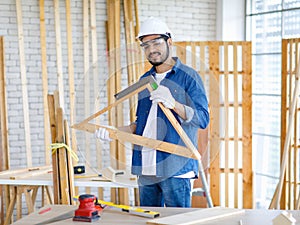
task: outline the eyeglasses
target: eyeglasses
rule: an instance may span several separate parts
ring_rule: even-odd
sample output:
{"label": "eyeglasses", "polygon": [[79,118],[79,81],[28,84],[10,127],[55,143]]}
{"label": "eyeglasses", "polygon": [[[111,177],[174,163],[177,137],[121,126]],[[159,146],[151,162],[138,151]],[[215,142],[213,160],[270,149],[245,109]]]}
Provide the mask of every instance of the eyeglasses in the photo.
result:
{"label": "eyeglasses", "polygon": [[140,44],[141,47],[145,50],[149,49],[150,46],[159,47],[164,41],[165,40],[164,37],[159,37],[157,38],[156,38],[152,40],[147,41]]}

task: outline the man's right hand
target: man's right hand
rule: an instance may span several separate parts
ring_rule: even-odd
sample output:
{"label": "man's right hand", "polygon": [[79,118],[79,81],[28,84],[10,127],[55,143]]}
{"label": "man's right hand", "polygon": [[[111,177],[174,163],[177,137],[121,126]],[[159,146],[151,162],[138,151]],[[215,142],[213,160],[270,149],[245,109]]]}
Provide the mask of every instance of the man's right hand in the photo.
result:
{"label": "man's right hand", "polygon": [[102,128],[102,127],[98,129],[95,131],[95,138],[97,138],[101,140],[102,141],[111,141],[113,140],[109,137],[109,133],[107,129],[106,128]]}

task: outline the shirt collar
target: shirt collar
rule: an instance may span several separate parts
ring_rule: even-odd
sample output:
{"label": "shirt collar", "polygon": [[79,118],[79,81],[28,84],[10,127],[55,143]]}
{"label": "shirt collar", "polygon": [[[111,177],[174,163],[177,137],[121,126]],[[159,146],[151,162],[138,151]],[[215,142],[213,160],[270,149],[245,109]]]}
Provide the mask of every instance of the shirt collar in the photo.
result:
{"label": "shirt collar", "polygon": [[[167,77],[171,75],[169,74],[175,74],[179,69],[182,64],[179,58],[177,57],[172,57],[175,62],[174,66],[172,68],[171,72],[167,74],[166,78]],[[154,65],[150,70],[151,71],[149,71],[151,75],[155,76],[156,73]]]}

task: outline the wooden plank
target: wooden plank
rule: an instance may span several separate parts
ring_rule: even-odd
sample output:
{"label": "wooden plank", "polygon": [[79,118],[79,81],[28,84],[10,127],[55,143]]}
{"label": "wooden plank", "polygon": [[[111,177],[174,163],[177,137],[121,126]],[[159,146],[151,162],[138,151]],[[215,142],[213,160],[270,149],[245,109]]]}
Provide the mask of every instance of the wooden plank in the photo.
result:
{"label": "wooden plank", "polygon": [[100,128],[101,127],[105,128],[109,131],[110,137],[110,138],[117,139],[123,142],[127,142],[151,148],[174,154],[177,154],[185,157],[197,159],[197,156],[191,154],[191,152],[188,148],[170,143],[161,141],[154,139],[148,138],[138,135],[133,134],[118,130],[119,129],[113,129],[106,126],[103,126],[89,123],[86,123],[82,124],[78,124],[73,128],[93,133],[94,133],[96,129]]}
{"label": "wooden plank", "polygon": [[[84,100],[85,98],[84,105],[84,115],[86,116],[90,115],[90,98],[91,100],[90,93],[90,76],[89,72],[90,66],[90,58],[89,41],[90,37],[89,32],[89,0],[83,0],[83,40],[84,68]],[[90,155],[91,138],[89,134],[85,134],[84,142],[85,156],[88,161],[90,159]],[[86,194],[90,192],[90,190],[87,186],[86,190]]]}
{"label": "wooden plank", "polygon": [[[59,175],[57,170],[58,162],[57,152],[51,154],[52,158],[52,163],[53,173],[52,171],[53,181],[54,203],[57,204],[59,204],[60,195],[59,190],[59,185],[58,181],[59,179]],[[49,117],[51,129],[51,141],[52,143],[56,143],[56,127],[55,108],[54,95],[48,95],[48,101],[49,113]]]}
{"label": "wooden plank", "polygon": [[211,140],[210,145],[210,183],[211,193],[215,207],[220,205],[220,151],[220,125],[219,104],[220,100],[219,99],[220,94],[219,93],[219,89],[214,88],[219,86],[219,47],[217,43],[211,42],[213,43],[209,43],[209,69],[210,67],[209,86],[210,111],[211,113],[210,118],[211,127],[212,127],[210,136]]}
{"label": "wooden plank", "polygon": [[[116,72],[115,77],[116,81],[115,92],[118,92],[122,90],[122,86],[121,84],[122,78],[121,67],[122,69],[121,60],[121,1],[119,0],[115,0],[115,8],[114,12],[115,20],[115,52]],[[125,146],[117,140],[117,149],[116,153],[117,165],[116,169],[126,169],[126,157]],[[118,188],[118,199],[119,199],[118,203],[127,205],[129,202],[128,189],[124,188]],[[116,106],[116,108],[117,112],[115,120],[116,120],[116,126],[119,127],[124,126],[123,105],[124,104],[120,104]]]}
{"label": "wooden plank", "polygon": [[[0,36],[0,144],[0,171],[7,170],[9,169],[10,165],[9,143],[8,134],[8,126],[7,107],[6,86],[5,63],[5,56],[4,39],[5,38]],[[6,208],[7,210],[9,199],[9,190],[8,186],[0,186],[0,201],[2,202],[0,210],[0,218],[3,222],[5,217],[4,212],[4,208]]]}
{"label": "wooden plank", "polygon": [[[71,205],[75,205],[75,201],[74,203],[73,198],[75,196],[75,192],[74,177],[73,161],[77,162],[72,158],[71,153],[72,152],[66,151],[66,161],[67,161],[66,165],[68,181],[68,199],[69,197],[68,203]],[[64,119],[64,124],[65,138],[65,142],[67,146],[71,146],[70,136],[69,127],[68,123],[66,119]],[[72,148],[70,149],[73,151],[74,151]]]}
{"label": "wooden plank", "polygon": [[[107,89],[108,98],[108,102],[109,104],[113,102],[114,101],[115,87],[116,86],[115,73],[116,66],[115,57],[116,52],[115,51],[115,37],[116,39],[115,30],[115,18],[114,14],[115,4],[115,0],[107,0],[107,19],[108,17],[107,26],[107,39],[109,67],[109,73]],[[117,110],[113,109],[108,113],[108,116],[109,124],[113,126],[116,126],[115,115]],[[116,158],[117,150],[117,144],[115,141],[110,143],[110,156],[114,158],[115,159]],[[116,189],[112,188],[111,191],[111,199],[113,202],[117,202],[117,196]],[[112,167],[115,168],[117,167],[117,164],[115,160],[110,162]]]}
{"label": "wooden plank", "polygon": [[234,191],[234,208],[238,208],[239,207],[238,203],[239,197],[239,145],[239,97],[238,99],[239,91],[239,85],[238,78],[239,74],[237,66],[238,66],[238,60],[237,45],[235,42],[232,47],[233,47],[233,74],[234,80],[233,78],[234,102]]}
{"label": "wooden plank", "polygon": [[225,191],[224,190],[225,197],[225,206],[228,207],[229,205],[229,190],[230,192],[229,185],[229,127],[230,129],[229,122],[229,83],[229,79],[228,74],[229,76],[228,61],[229,56],[228,49],[228,44],[224,42],[224,76],[224,89],[223,93],[224,97],[224,107],[225,119],[225,123],[224,128],[225,126],[224,137],[224,151],[225,163],[224,161],[225,167],[224,169],[225,183],[224,187]]}
{"label": "wooden plank", "polygon": [[106,107],[95,113],[82,121],[81,123],[86,122],[88,122],[97,117],[110,110],[114,107],[121,103],[132,96],[138,93],[146,88],[148,84],[146,84],[142,86],[133,91],[129,94],[113,102]]}
{"label": "wooden plank", "polygon": [[162,103],[158,103],[158,104],[173,126],[181,138],[182,140],[190,151],[190,154],[196,157],[196,158],[199,162],[201,159],[201,157],[198,151],[191,141],[179,123],[174,116],[174,115],[171,111],[171,110],[165,107],[164,107]]}
{"label": "wooden plank", "polygon": [[16,203],[17,199],[17,188],[16,186],[12,186],[10,191],[11,195],[11,196],[8,207],[7,207],[5,220],[3,224],[4,225],[8,225],[10,224],[13,213],[14,207]]}
{"label": "wooden plank", "polygon": [[[298,129],[299,120],[298,115],[299,117],[299,96],[297,102],[295,119],[294,126],[294,131],[293,146],[294,144],[293,151],[293,157],[291,165],[291,173],[293,174],[292,191],[294,192],[291,192],[292,196],[291,201],[291,208],[289,209],[297,209],[297,198],[299,187],[299,150],[297,146],[298,146],[299,140],[299,136],[298,132],[299,128]],[[294,60],[295,64],[298,60],[298,56],[300,60],[299,49],[299,42],[295,44],[295,48],[294,52],[295,52],[294,56]],[[299,62],[295,67],[300,66],[300,61]]]}
{"label": "wooden plank", "polygon": [[54,2],[54,11],[55,27],[56,47],[56,55],[57,75],[57,80],[59,95],[59,103],[62,108],[64,107],[64,83],[62,67],[62,49],[61,38],[60,15],[59,4],[59,0],[53,0]]}
{"label": "wooden plank", "polygon": [[40,12],[40,34],[41,56],[42,78],[42,89],[43,97],[44,127],[44,133],[45,155],[45,161],[46,165],[50,165],[51,153],[48,148],[49,145],[50,147],[50,126],[49,122],[48,101],[48,84],[47,63],[46,42],[46,32],[45,17],[44,0],[40,0],[39,2]]}
{"label": "wooden plank", "polygon": [[[66,0],[66,20],[67,38],[67,42],[68,62],[68,68],[69,88],[70,109],[70,122],[72,125],[75,121],[76,112],[75,105],[75,96],[74,75],[74,69],[73,48],[72,34],[71,11],[71,0]],[[71,129],[71,141],[70,145],[73,150],[73,151],[77,152],[77,142],[75,130]]]}
{"label": "wooden plank", "polygon": [[[98,96],[99,82],[99,70],[98,53],[97,33],[96,18],[96,7],[95,0],[90,0],[90,16],[91,30],[92,60],[92,65],[94,92],[94,96]],[[103,156],[102,147],[100,141],[96,141],[96,149],[97,163],[97,167],[99,170],[102,169],[102,160]],[[98,192],[98,198],[103,198],[103,189],[99,187]],[[100,102],[99,100],[95,102],[95,108],[98,109],[100,108]],[[99,123],[100,122],[100,118],[96,118],[94,122]],[[86,150],[90,149],[89,146]]]}
{"label": "wooden plank", "polygon": [[242,156],[242,162],[243,172],[242,176],[243,182],[243,208],[250,209],[254,207],[253,196],[253,175],[252,170],[253,172],[252,163],[252,94],[251,96],[252,90],[252,46],[251,42],[247,42],[242,45],[243,51],[243,55],[242,66],[243,70],[242,77],[242,85],[243,83],[242,92],[242,97],[243,101],[242,114],[243,121],[242,132],[243,133],[242,142],[243,151]]}
{"label": "wooden plank", "polygon": [[183,225],[200,224],[204,224],[209,221],[214,220],[221,219],[228,216],[231,216],[243,214],[245,211],[240,209],[228,208],[214,207],[216,208],[211,208],[198,210],[190,212],[184,213],[179,214],[165,217],[151,220],[147,221],[147,224],[160,225]]}
{"label": "wooden plank", "polygon": [[139,21],[139,17],[138,12],[139,12],[138,7],[138,1],[136,0],[134,0],[134,4],[135,18],[136,25],[135,28],[135,36],[137,36],[140,29],[139,28],[139,23],[140,25]]}
{"label": "wooden plank", "polygon": [[[16,170],[13,174],[13,170],[12,173],[10,175],[10,179],[20,179],[25,178],[32,177],[43,174],[48,174],[46,173],[52,172],[52,167],[50,166],[43,166],[45,167],[41,167],[35,170],[24,170],[23,172]],[[1,175],[3,175],[2,173]]]}
{"label": "wooden plank", "polygon": [[32,157],[31,142],[30,133],[31,135],[30,128],[29,112],[28,99],[27,83],[26,70],[25,54],[24,47],[24,37],[23,30],[22,13],[22,9],[21,0],[16,0],[16,9],[17,15],[18,33],[19,47],[20,67],[21,81],[22,91],[23,105],[24,127],[24,131],[25,143],[26,153],[27,165],[28,167],[32,166]]}
{"label": "wooden plank", "polygon": [[[57,168],[59,175],[59,186],[61,195],[60,198],[60,204],[69,204],[69,190],[68,183],[67,162],[67,156],[66,149],[64,147],[56,149],[58,156],[58,168]],[[65,143],[64,140],[65,137],[63,119],[63,110],[62,108],[58,108],[57,110],[56,108],[56,120],[57,130],[56,143]]]}
{"label": "wooden plank", "polygon": [[[133,49],[135,41],[135,35],[133,25],[133,21],[132,8],[131,1],[125,0],[124,3],[124,16],[126,47],[127,70],[127,73],[128,87],[137,81],[137,67],[135,63],[135,52]],[[137,97],[132,97],[134,98],[129,99],[130,114],[130,121],[134,121],[135,119],[135,107],[134,107],[137,101]]]}

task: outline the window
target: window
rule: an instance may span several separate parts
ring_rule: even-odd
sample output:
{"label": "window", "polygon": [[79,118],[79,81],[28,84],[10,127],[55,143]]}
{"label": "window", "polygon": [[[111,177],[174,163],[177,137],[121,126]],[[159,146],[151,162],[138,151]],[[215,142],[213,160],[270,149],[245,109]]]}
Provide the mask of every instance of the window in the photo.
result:
{"label": "window", "polygon": [[256,208],[268,208],[276,187],[280,173],[280,136],[281,92],[281,40],[287,38],[300,38],[300,0],[247,0],[246,19],[246,37],[248,41],[252,41],[252,48],[253,56],[252,60],[253,68],[253,124],[253,149],[254,157],[253,162],[256,182],[254,188],[256,196]]}

